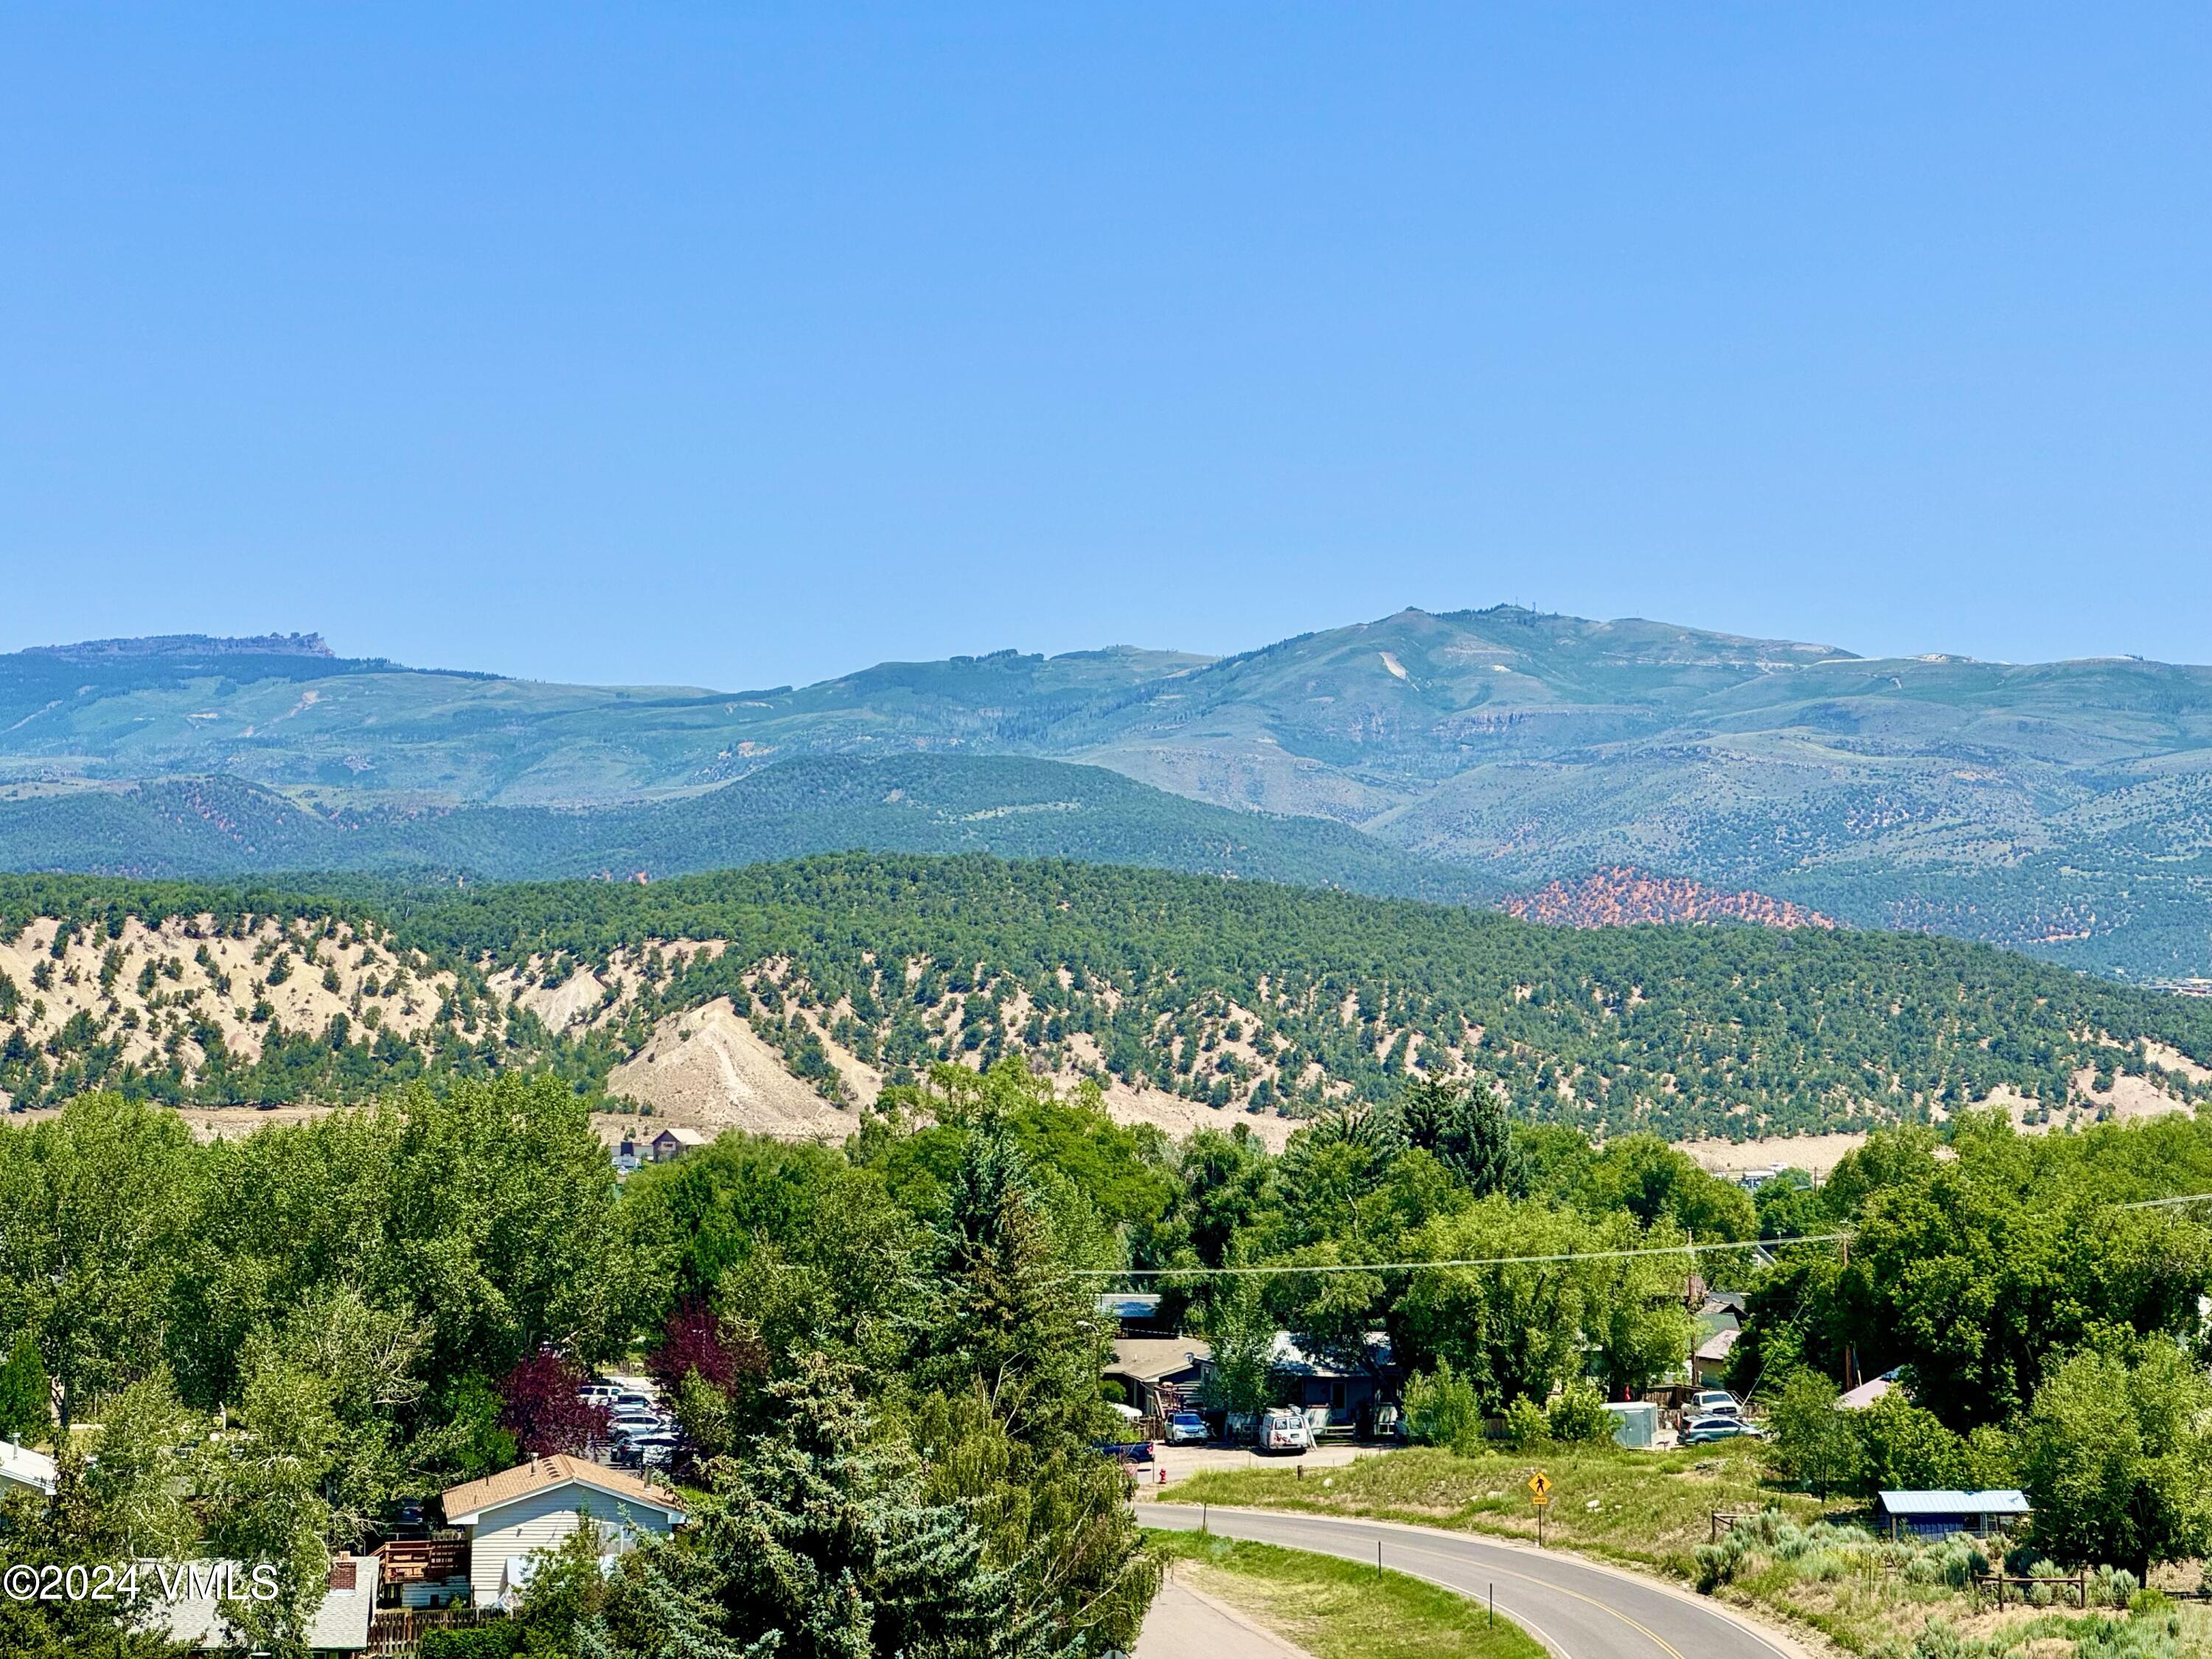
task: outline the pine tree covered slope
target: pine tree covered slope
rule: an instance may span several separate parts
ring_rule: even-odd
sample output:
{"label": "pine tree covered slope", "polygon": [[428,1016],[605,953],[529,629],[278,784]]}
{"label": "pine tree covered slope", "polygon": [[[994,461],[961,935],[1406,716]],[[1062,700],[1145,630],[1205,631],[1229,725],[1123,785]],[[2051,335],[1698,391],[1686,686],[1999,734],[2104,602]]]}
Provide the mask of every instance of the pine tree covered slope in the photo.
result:
{"label": "pine tree covered slope", "polygon": [[[1,883],[0,1087],[32,1103],[103,1083],[169,1099],[329,1099],[373,1094],[386,1075],[463,1073],[548,1063],[593,1087],[676,1016],[722,1000],[825,1096],[945,1058],[981,1065],[1009,1053],[1066,1076],[1102,1073],[1221,1109],[1307,1114],[1342,1097],[1393,1098],[1408,1073],[1497,1075],[1522,1116],[1680,1137],[1843,1129],[1949,1111],[2004,1090],[2063,1113],[2088,1079],[2136,1073],[2179,1103],[2205,1091],[2197,1066],[2212,1064],[2212,1004],[2113,986],[1990,949],[1929,937],[1706,926],[1563,931],[1449,907],[1102,866],[844,854],[635,886],[600,881],[390,892],[349,900],[74,878]],[[195,927],[245,958],[221,989],[196,960]],[[404,969],[412,1026],[393,1018],[393,978]],[[171,918],[154,945],[142,918]]]}

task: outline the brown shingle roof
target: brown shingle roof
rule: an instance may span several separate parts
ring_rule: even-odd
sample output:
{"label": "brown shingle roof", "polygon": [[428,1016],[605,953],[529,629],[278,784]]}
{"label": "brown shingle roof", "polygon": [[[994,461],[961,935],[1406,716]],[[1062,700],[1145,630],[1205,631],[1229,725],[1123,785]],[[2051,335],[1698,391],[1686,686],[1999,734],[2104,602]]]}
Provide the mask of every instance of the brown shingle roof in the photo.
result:
{"label": "brown shingle roof", "polygon": [[447,1520],[511,1502],[532,1492],[574,1482],[617,1498],[627,1498],[684,1515],[685,1506],[671,1493],[626,1472],[611,1469],[569,1455],[553,1455],[449,1489],[441,1495]]}

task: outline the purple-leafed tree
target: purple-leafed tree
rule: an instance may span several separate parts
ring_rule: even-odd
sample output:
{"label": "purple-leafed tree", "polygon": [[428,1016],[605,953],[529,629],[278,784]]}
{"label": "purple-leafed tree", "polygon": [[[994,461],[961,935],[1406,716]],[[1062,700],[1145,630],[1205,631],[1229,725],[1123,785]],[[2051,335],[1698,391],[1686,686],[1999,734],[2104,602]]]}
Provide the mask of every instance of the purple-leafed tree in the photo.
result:
{"label": "purple-leafed tree", "polygon": [[663,1340],[647,1362],[651,1373],[673,1395],[690,1374],[726,1393],[742,1373],[763,1371],[767,1357],[757,1341],[732,1340],[721,1328],[714,1312],[702,1302],[688,1299],[672,1310],[665,1326]]}
{"label": "purple-leafed tree", "polygon": [[523,1451],[534,1455],[584,1452],[593,1440],[605,1437],[610,1417],[605,1407],[579,1399],[577,1391],[591,1380],[580,1366],[553,1352],[542,1350],[514,1367],[500,1382],[499,1392],[503,1402],[500,1425],[512,1433]]}

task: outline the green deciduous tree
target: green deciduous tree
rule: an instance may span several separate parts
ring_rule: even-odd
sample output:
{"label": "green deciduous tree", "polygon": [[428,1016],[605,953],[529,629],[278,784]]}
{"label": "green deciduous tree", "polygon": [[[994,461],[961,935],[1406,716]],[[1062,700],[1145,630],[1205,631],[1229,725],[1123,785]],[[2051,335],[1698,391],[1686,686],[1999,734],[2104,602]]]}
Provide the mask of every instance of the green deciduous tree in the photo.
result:
{"label": "green deciduous tree", "polygon": [[2198,1366],[2171,1344],[2154,1340],[2134,1345],[2131,1354],[2080,1352],[2056,1368],[2039,1388],[2017,1431],[2022,1482],[2034,1506],[2036,1542],[2061,1561],[2125,1565],[2142,1579],[2154,1563],[2206,1553],[2212,1537],[2212,1386]]}
{"label": "green deciduous tree", "polygon": [[1863,1455],[1859,1439],[1850,1418],[1838,1408],[1838,1393],[1833,1382],[1816,1371],[1802,1369],[1788,1377],[1774,1402],[1770,1419],[1772,1460],[1778,1472],[1825,1499],[1832,1491],[1851,1488],[1860,1476]]}
{"label": "green deciduous tree", "polygon": [[52,1428],[52,1388],[30,1332],[19,1334],[9,1348],[5,1364],[0,1364],[0,1436],[16,1442],[44,1440]]}

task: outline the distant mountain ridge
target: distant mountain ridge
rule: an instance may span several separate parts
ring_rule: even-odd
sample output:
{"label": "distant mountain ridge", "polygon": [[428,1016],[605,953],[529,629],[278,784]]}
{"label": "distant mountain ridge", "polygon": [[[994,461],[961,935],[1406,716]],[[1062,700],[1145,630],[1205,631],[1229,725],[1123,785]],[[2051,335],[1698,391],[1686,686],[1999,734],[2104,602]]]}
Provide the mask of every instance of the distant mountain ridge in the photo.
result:
{"label": "distant mountain ridge", "polygon": [[[1208,806],[1334,822],[1415,867],[1455,866],[1478,892],[1525,892],[1594,870],[1627,866],[1729,891],[1753,890],[1857,927],[1932,929],[2011,945],[2082,968],[2160,980],[2212,973],[2212,669],[2117,659],[2016,665],[1948,656],[1868,659],[1831,645],[1740,636],[1638,619],[1601,622],[1501,606],[1437,615],[1413,610],[1223,658],[1126,647],[1048,658],[1011,652],[877,666],[796,690],[566,686],[268,650],[0,658],[0,781],[37,796],[192,775],[253,783],[324,817],[462,809],[616,810],[702,795],[792,760],[842,763],[914,756],[1028,758],[1097,766]],[[1122,844],[1147,862],[1143,836]]]}
{"label": "distant mountain ridge", "polygon": [[23,654],[75,659],[109,657],[139,658],[170,656],[204,657],[290,655],[331,659],[336,657],[320,634],[289,633],[243,637],[214,636],[196,634],[115,638],[27,648]]}

